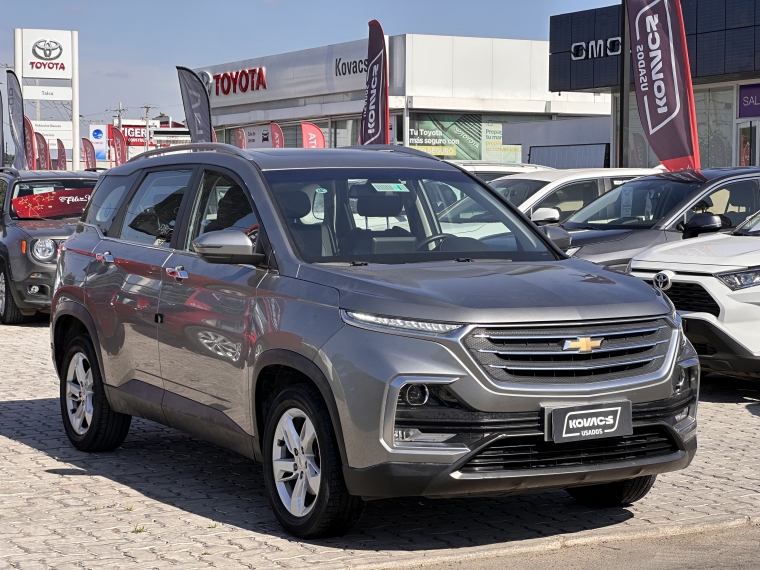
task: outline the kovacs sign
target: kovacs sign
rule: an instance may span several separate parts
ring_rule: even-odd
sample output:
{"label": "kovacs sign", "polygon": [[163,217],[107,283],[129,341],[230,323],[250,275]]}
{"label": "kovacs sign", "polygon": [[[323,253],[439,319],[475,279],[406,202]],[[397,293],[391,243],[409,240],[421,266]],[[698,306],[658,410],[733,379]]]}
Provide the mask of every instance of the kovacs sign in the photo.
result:
{"label": "kovacs sign", "polygon": [[71,32],[58,30],[33,30],[23,29],[22,34],[22,76],[28,78],[72,79],[72,49]]}
{"label": "kovacs sign", "polygon": [[603,40],[605,39],[594,40],[587,42],[580,42],[574,43],[571,47],[571,56],[572,60],[596,59],[609,56],[620,55],[622,48],[622,44],[620,36]]}

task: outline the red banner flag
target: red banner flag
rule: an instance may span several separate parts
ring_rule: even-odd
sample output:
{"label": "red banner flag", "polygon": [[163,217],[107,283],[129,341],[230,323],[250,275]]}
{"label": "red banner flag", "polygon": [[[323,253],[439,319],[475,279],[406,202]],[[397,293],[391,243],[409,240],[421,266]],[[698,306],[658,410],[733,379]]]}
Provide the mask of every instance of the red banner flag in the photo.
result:
{"label": "red banner flag", "polygon": [[114,150],[115,160],[115,166],[121,165],[127,162],[127,142],[121,130],[117,127],[113,127],[112,130]]}
{"label": "red banner flag", "polygon": [[57,164],[58,170],[67,170],[67,161],[66,150],[63,142],[59,139],[57,139],[57,149],[58,153],[57,160]]}
{"label": "red banner flag", "polygon": [[700,169],[700,161],[695,108],[685,31],[680,0],[627,0],[633,71],[640,119],[649,143],[657,157],[668,170]]}
{"label": "red banner flag", "polygon": [[281,128],[278,124],[274,122],[270,124],[272,137],[272,148],[284,148],[284,136],[283,132]]}
{"label": "red banner flag", "polygon": [[367,74],[364,105],[359,136],[359,144],[363,145],[374,144],[390,144],[390,120],[388,94],[388,72],[386,46],[382,28],[378,20],[371,20],[369,24],[369,34],[367,63]]}
{"label": "red banner flag", "polygon": [[236,146],[242,149],[246,149],[246,134],[244,128],[238,128],[234,130],[235,138],[235,142]]}
{"label": "red banner flag", "polygon": [[301,122],[302,138],[302,148],[325,148],[325,139],[324,134],[320,128],[312,123],[306,122]]}
{"label": "red banner flag", "polygon": [[28,170],[37,170],[36,159],[37,153],[36,149],[35,134],[33,126],[31,122],[27,116],[24,116],[24,127],[25,151]]}
{"label": "red banner flag", "polygon": [[96,168],[96,156],[94,147],[91,141],[86,138],[82,138],[82,147],[84,155],[84,159],[85,169],[92,168]]}
{"label": "red banner flag", "polygon": [[35,139],[39,162],[40,170],[52,170],[52,162],[47,141],[41,133],[35,131]]}

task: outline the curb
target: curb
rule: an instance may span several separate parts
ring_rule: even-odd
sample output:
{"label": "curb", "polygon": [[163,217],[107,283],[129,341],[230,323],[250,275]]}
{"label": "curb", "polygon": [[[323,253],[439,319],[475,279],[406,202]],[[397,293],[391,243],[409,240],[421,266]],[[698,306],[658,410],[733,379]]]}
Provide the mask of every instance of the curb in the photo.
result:
{"label": "curb", "polygon": [[421,559],[411,560],[389,560],[364,564],[351,564],[344,567],[354,570],[367,570],[421,568],[443,563],[462,562],[531,553],[544,552],[580,546],[588,546],[616,540],[632,540],[693,534],[756,525],[760,525],[760,517],[745,515],[743,516],[720,516],[708,522],[659,526],[652,526],[641,529],[605,532],[586,531],[576,534],[562,534],[551,537],[531,539],[514,545],[467,549],[449,549],[437,551],[431,555],[424,555]]}

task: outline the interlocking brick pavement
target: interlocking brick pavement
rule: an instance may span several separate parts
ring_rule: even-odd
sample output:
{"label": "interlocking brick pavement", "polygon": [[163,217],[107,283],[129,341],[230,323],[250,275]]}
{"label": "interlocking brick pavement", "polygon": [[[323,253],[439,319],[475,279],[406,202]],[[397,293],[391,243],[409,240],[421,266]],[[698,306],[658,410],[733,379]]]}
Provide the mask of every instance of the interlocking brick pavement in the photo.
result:
{"label": "interlocking brick pavement", "polygon": [[135,419],[125,444],[114,453],[84,454],[69,446],[61,425],[57,380],[51,363],[47,323],[40,323],[0,330],[0,568],[263,568],[346,567],[419,564],[436,560],[504,553],[517,548],[557,547],[603,537],[658,532],[683,532],[713,524],[725,524],[760,515],[760,447],[757,436],[760,425],[760,385],[724,378],[705,379],[700,406],[699,454],[686,471],[662,475],[647,498],[628,508],[594,510],[577,505],[562,491],[506,498],[458,500],[401,499],[369,503],[357,528],[341,539],[301,542],[283,533],[270,510],[263,486],[261,467],[249,459],[153,423]]}

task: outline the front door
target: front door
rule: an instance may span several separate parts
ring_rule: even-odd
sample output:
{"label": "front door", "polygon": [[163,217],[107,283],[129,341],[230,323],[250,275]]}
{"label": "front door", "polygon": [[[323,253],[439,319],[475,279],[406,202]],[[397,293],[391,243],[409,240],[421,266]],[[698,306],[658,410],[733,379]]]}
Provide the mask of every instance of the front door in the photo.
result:
{"label": "front door", "polygon": [[737,132],[738,134],[738,144],[737,148],[738,156],[737,162],[738,166],[758,166],[757,131],[757,121],[751,121],[738,124]]}
{"label": "front door", "polygon": [[193,417],[198,417],[234,433],[252,433],[247,362],[252,339],[249,315],[254,304],[257,286],[266,272],[248,265],[209,264],[192,251],[192,240],[204,233],[227,229],[236,229],[255,236],[259,228],[246,186],[229,172],[207,169],[201,175],[199,188],[194,198],[183,239],[165,265],[159,310],[164,322],[159,327],[159,345],[162,374],[167,392],[164,399],[164,408],[171,425],[192,430]]}

